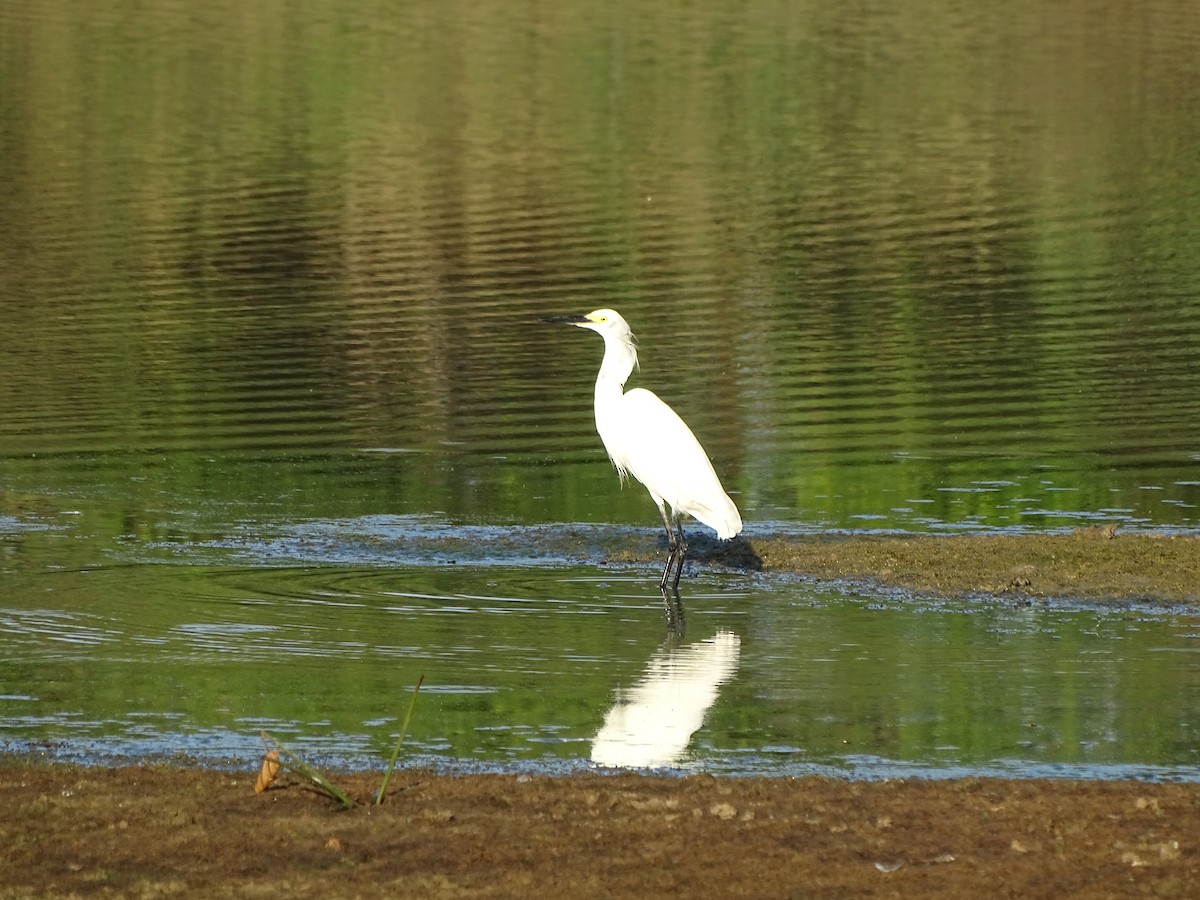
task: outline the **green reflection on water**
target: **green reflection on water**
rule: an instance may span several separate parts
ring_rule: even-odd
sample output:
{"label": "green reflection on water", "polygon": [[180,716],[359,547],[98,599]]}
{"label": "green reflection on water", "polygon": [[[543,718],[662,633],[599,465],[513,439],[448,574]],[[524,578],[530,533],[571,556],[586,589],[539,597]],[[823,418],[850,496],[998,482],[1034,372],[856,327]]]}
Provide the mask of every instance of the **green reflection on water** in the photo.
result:
{"label": "green reflection on water", "polygon": [[[988,11],[926,2],[783,5],[667,2],[650,10],[619,4],[355,7],[319,0],[302,6],[169,2],[64,11],[52,4],[0,13],[0,351],[0,595],[15,609],[97,610],[103,624],[138,597],[139,615],[169,631],[175,593],[215,577],[198,558],[191,574],[143,565],[231,542],[259,549],[262,535],[300,523],[417,515],[452,524],[629,523],[656,527],[643,491],[618,489],[591,425],[590,398],[599,345],[534,326],[538,314],[619,306],[642,339],[640,380],[678,407],[703,441],[754,535],[786,527],[914,530],[1069,527],[1101,518],[1134,527],[1197,528],[1200,397],[1200,261],[1200,129],[1195,9],[1157,1],[1099,15],[1028,0]],[[856,670],[823,686],[776,736],[803,746],[869,746],[887,754],[1007,754],[1022,723],[1061,756],[1080,744],[1073,717],[1103,719],[1051,665],[1053,646],[1030,645],[1030,680],[1062,689],[1063,709],[1041,698],[1021,712],[956,683],[934,719],[863,689],[841,719],[821,711]],[[125,639],[85,646],[62,683],[89,682],[100,665],[106,694],[78,706],[119,717],[122,684],[157,702],[158,664],[197,698],[181,700],[188,720],[221,729],[237,718],[235,697],[258,698],[283,720],[304,721],[333,701],[297,662],[299,696],[256,692],[252,661],[194,659],[195,684],[176,662],[121,663]],[[1160,719],[1137,696],[1184,677],[1162,655],[1128,668],[1105,699],[1119,758],[1184,759],[1154,747],[1180,744],[1168,695]],[[611,685],[597,682],[582,694],[550,690],[568,734],[583,735]],[[339,657],[328,684],[410,685],[381,657],[362,670]],[[445,708],[543,702],[513,682],[501,693],[442,695]],[[451,595],[464,587],[452,574],[421,571],[399,546],[379,558]],[[13,684],[40,683],[61,664],[53,655],[14,659]],[[389,714],[354,704],[337,729]],[[632,679],[649,651],[640,656],[607,650]],[[728,722],[744,704],[722,700],[711,715]],[[894,674],[934,671],[896,656]],[[971,632],[937,649],[956,660]]]}
{"label": "green reflection on water", "polygon": [[[856,767],[856,757],[927,766],[1057,765],[1095,774],[1105,766],[1184,767],[1194,765],[1197,676],[1187,622],[1161,615],[983,605],[869,601],[793,587],[744,591],[734,600],[702,596],[685,603],[687,632],[672,639],[653,591],[618,574],[607,582],[556,569],[558,577],[510,568],[218,568],[161,565],[37,576],[21,587],[42,605],[4,611],[3,723],[8,742],[61,741],[64,752],[113,753],[131,745],[219,757],[252,752],[257,729],[264,726],[365,764],[386,751],[408,688],[421,673],[428,681],[411,734],[416,748],[443,758],[499,763],[515,760],[584,760],[610,706],[634,696],[636,686],[663,676],[662,653],[724,630],[740,636],[741,653],[677,764],[776,773],[817,765]],[[188,738],[203,734],[207,743],[199,750]]]}
{"label": "green reflection on water", "polygon": [[[936,504],[928,519],[1038,525],[1038,512],[1114,510],[1129,520],[1194,526],[1197,399],[1196,284],[1197,117],[1187,114],[1197,67],[1174,3],[1097,19],[1031,2],[981,16],[925,3],[844,8],[667,4],[648,18],[581,6],[569,10],[408,8],[368,13],[322,2],[285,12],[264,6],[242,16],[171,3],[66,22],[48,10],[2,32],[0,105],[13,125],[0,151],[0,180],[6,189],[0,269],[7,368],[0,433],[7,453],[390,449],[428,452],[407,467],[404,490],[427,510],[469,514],[487,507],[438,457],[460,449],[498,502],[541,520],[583,516],[557,500],[598,490],[606,475],[566,469],[539,510],[520,507],[531,465],[601,458],[590,435],[587,388],[597,348],[531,329],[535,312],[619,304],[644,338],[645,379],[686,412],[732,485],[766,517],[848,526],[913,499]],[[995,505],[936,493],[985,481],[1024,481],[1046,466],[1077,496]],[[170,465],[204,467],[185,453]]]}

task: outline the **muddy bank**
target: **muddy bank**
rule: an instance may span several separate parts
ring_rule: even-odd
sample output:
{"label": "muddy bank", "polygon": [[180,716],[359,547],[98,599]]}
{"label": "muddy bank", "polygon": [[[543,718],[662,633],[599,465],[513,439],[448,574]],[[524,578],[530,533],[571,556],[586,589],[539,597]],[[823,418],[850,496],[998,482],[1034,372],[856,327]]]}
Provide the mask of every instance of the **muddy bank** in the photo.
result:
{"label": "muddy bank", "polygon": [[[384,806],[343,811],[326,797],[294,784],[254,795],[254,774],[159,768],[85,769],[10,761],[0,763],[1,898],[44,897],[256,896],[261,897],[575,897],[614,896],[777,897],[795,896],[1046,897],[1191,896],[1200,880],[1200,784],[969,780],[856,783],[814,778],[771,780],[588,775],[562,779],[518,776],[437,776],[419,771],[397,773]],[[377,773],[336,776],[342,788],[365,800],[380,782]]]}
{"label": "muddy bank", "polygon": [[737,540],[724,546],[712,541],[698,542],[696,558],[701,564],[796,574],[816,579],[868,582],[945,595],[988,594],[1035,598],[1062,597],[1100,601],[1149,602],[1200,604],[1200,537],[1147,534],[1122,535],[1106,529],[1089,529],[1070,534],[1005,536],[837,536]]}
{"label": "muddy bank", "polygon": [[[1100,601],[1200,604],[1200,536],[1117,531],[1112,527],[1087,528],[1064,534],[989,535],[863,535],[851,533],[759,536],[751,522],[744,534],[728,542],[717,541],[710,531],[693,523],[689,533],[688,573],[707,569],[801,576],[819,581],[864,582],[941,595],[987,594],[1031,598],[1072,598]],[[653,572],[665,562],[666,542],[661,531],[610,526],[561,525],[504,529],[492,527],[458,527],[453,530],[406,528],[388,537],[399,564],[454,565],[462,562],[537,565],[618,565]],[[298,558],[321,558],[323,545],[318,541]],[[364,555],[378,563],[378,543],[372,541]],[[303,539],[287,544],[295,551],[307,548]]]}

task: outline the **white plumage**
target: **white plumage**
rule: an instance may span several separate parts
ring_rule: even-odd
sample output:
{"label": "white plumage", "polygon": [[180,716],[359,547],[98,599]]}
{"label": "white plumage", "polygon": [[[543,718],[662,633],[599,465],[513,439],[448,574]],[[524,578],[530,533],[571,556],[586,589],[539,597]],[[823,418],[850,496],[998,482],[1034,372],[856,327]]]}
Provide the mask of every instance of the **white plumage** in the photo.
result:
{"label": "white plumage", "polygon": [[658,507],[668,534],[669,555],[660,586],[666,588],[674,566],[673,586],[677,586],[686,549],[680,518],[684,513],[711,527],[721,539],[731,539],[743,529],[738,509],[723,488],[708,457],[690,429],[672,408],[650,391],[639,388],[624,391],[624,385],[638,363],[633,335],[627,321],[613,309],[600,309],[586,315],[554,316],[546,321],[566,322],[598,332],[605,340],[605,352],[595,386],[594,407],[597,428],[609,456],[622,478],[630,474],[645,486]]}

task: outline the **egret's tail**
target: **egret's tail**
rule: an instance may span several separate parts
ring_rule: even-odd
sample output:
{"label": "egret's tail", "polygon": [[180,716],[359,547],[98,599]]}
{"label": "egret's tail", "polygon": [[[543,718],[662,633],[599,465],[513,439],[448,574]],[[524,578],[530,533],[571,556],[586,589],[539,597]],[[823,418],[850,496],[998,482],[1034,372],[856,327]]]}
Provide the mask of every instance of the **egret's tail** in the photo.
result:
{"label": "egret's tail", "polygon": [[741,532],[743,525],[739,511],[728,495],[722,495],[722,502],[714,504],[695,504],[683,510],[697,520],[713,529],[721,540],[729,540]]}

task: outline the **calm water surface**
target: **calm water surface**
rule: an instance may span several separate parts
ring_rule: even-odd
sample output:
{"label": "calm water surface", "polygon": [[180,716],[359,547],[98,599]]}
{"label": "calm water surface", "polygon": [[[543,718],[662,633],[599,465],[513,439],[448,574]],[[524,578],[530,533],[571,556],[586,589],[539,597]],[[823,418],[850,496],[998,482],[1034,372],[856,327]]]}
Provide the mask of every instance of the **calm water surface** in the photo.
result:
{"label": "calm water surface", "polygon": [[1172,0],[1106,7],[1021,0],[994,11],[932,0],[857,5],[702,3],[531,6],[206,4],[0,5],[0,743],[73,757],[179,752],[213,760],[254,754],[262,727],[300,748],[358,765],[379,764],[419,674],[427,677],[409,739],[413,756],[447,766],[553,768],[632,764],[734,772],[957,773],[1196,776],[1200,625],[1182,612],[928,602],[735,574],[689,573],[680,610],[668,617],[649,570],[601,564],[610,549],[657,541],[654,509],[638,486],[620,490],[591,425],[591,385],[602,348],[593,334],[538,325],[543,314],[618,307],[641,338],[641,375],[693,425],[742,511],[749,538],[820,531],[1042,532],[1115,521],[1126,531],[1200,532],[1200,59],[1200,11]]}

